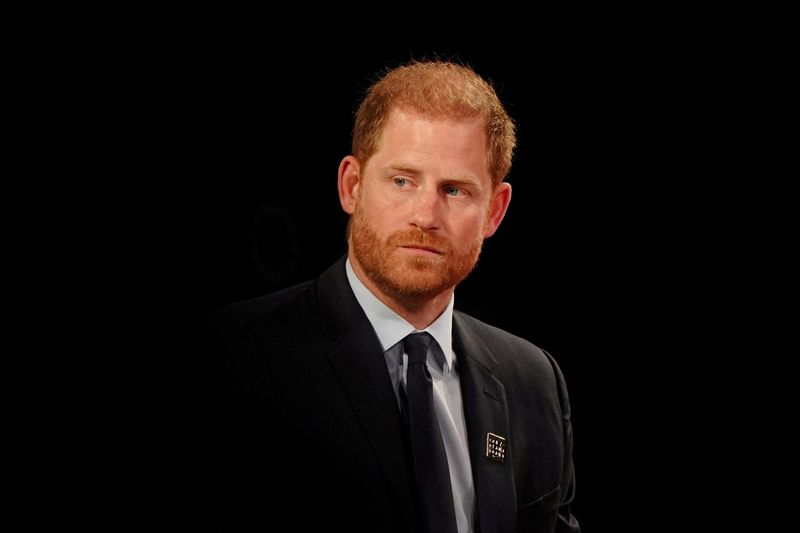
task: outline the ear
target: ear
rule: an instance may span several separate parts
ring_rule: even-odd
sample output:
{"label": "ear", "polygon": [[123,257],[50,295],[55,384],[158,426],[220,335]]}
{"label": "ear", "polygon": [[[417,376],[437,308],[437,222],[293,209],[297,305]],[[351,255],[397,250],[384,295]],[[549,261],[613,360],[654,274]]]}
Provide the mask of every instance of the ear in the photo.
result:
{"label": "ear", "polygon": [[509,205],[511,197],[511,185],[506,182],[502,182],[495,189],[489,206],[487,218],[484,227],[484,238],[488,238],[494,234],[500,225],[505,215]]}
{"label": "ear", "polygon": [[358,194],[358,190],[360,182],[361,170],[359,161],[352,155],[348,155],[341,161],[338,171],[338,189],[341,206],[346,213],[353,214],[355,210]]}

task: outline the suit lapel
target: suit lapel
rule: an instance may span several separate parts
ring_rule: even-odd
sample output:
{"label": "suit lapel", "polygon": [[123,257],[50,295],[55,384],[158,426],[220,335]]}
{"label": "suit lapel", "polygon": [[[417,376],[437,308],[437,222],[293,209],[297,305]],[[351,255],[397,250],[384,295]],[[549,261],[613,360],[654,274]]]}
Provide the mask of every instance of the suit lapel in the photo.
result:
{"label": "suit lapel", "polygon": [[[498,363],[476,333],[459,314],[454,313],[454,347],[458,360],[458,369],[462,393],[476,496],[477,518],[480,531],[513,531],[516,527],[516,499],[512,468],[513,444],[511,437],[507,402],[504,385],[491,373]],[[486,442],[488,432],[507,438],[507,455],[504,464],[486,458]]]}
{"label": "suit lapel", "polygon": [[321,276],[319,283],[319,304],[322,311],[323,329],[330,335],[339,339],[339,345],[327,356],[333,368],[348,396],[391,487],[395,492],[402,512],[408,524],[414,524],[413,489],[406,460],[402,422],[380,342],[349,287],[344,270],[343,259]]}

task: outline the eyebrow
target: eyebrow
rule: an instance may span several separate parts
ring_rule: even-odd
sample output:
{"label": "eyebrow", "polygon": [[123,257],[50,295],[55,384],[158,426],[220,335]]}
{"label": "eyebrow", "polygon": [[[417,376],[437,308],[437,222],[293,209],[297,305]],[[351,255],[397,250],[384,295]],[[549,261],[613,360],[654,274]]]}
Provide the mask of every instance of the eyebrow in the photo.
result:
{"label": "eyebrow", "polygon": [[[422,174],[422,171],[412,165],[401,163],[391,163],[385,169],[395,172],[407,173],[416,176]],[[467,184],[480,185],[481,181],[478,177],[471,174],[465,174],[461,175],[454,175],[445,177],[444,180],[450,182]]]}

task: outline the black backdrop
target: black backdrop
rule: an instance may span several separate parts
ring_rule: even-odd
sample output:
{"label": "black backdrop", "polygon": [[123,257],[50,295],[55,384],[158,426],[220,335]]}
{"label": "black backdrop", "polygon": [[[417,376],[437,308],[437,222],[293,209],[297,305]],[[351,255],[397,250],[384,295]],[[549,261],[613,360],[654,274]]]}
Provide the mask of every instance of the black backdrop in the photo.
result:
{"label": "black backdrop", "polygon": [[[397,45],[331,42],[303,53],[288,43],[247,38],[126,45],[112,51],[82,50],[64,70],[76,97],[65,103],[67,119],[89,134],[65,158],[65,190],[75,195],[76,238],[65,256],[80,251],[92,260],[76,269],[73,287],[88,310],[83,317],[99,350],[92,384],[117,397],[124,382],[122,409],[100,418],[121,422],[121,439],[137,451],[128,454],[150,466],[147,482],[181,489],[180,474],[168,466],[189,455],[206,381],[196,342],[199,320],[212,307],[270,292],[314,277],[345,252],[344,218],[336,194],[336,165],[348,153],[352,115],[363,91],[382,67],[433,56],[464,61],[493,82],[519,128],[519,143],[510,177],[514,192],[510,210],[498,233],[487,241],[477,269],[456,292],[456,307],[525,338],[554,353],[568,379],[574,416],[577,497],[574,510],[586,531],[635,531],[701,529],[728,519],[742,525],[735,504],[759,466],[742,467],[741,436],[772,428],[762,417],[761,371],[732,356],[710,317],[738,301],[715,274],[738,228],[716,201],[729,194],[719,161],[738,157],[723,145],[738,117],[728,113],[726,56],[702,40],[687,47],[680,37],[650,40],[645,27],[639,35],[549,33],[525,43]],[[98,410],[95,394],[85,402]],[[697,510],[699,523],[686,519]]]}

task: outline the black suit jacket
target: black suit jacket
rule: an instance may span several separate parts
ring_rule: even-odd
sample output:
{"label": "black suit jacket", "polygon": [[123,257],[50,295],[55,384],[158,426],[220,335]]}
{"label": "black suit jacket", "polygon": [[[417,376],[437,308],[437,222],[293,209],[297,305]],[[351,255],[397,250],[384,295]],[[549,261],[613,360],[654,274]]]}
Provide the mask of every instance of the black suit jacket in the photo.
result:
{"label": "black suit jacket", "polygon": [[[418,530],[407,442],[380,342],[347,282],[344,257],[315,280],[260,298],[227,306],[211,315],[217,346],[223,351],[233,387],[219,394],[218,443],[209,452],[211,484],[209,503],[223,523],[239,521],[252,526],[287,523],[296,531],[340,530],[382,532],[412,532]],[[572,440],[567,392],[561,373],[551,356],[531,343],[455,311],[453,330],[476,494],[476,528],[482,533],[525,531],[579,531],[570,511],[574,488],[571,454]],[[486,439],[489,432],[507,437],[508,455],[504,464],[486,458]]]}

